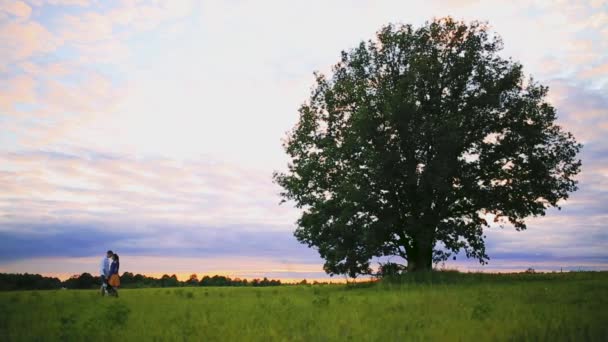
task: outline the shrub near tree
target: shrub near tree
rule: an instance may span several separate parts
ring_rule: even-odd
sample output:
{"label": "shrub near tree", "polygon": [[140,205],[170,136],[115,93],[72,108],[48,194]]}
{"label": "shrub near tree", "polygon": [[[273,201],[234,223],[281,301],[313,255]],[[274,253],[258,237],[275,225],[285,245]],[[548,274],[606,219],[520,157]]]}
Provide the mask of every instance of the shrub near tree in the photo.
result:
{"label": "shrub near tree", "polygon": [[274,179],[283,189],[282,195],[285,201],[292,201],[303,211],[294,234],[299,241],[317,249],[325,264],[325,272],[353,276],[371,273],[370,262],[373,257],[397,256],[407,261],[407,271],[430,271],[432,263],[445,260],[461,251],[483,263],[487,262],[484,229],[489,227],[489,220],[521,230],[526,229],[526,217],[542,215],[577,188],[573,177],[580,171],[581,163],[576,157],[581,147],[571,134],[555,124],[556,111],[546,100],[548,88],[525,76],[521,64],[501,57],[502,41],[486,24],[478,22],[465,23],[446,18],[428,22],[420,27],[388,25],[379,30],[376,38],[342,54],[330,77],[318,73],[310,99],[300,107],[298,122],[283,144],[291,160],[285,173],[274,173]]}
{"label": "shrub near tree", "polygon": [[198,285],[199,282],[198,277],[196,274],[191,274],[189,278],[186,283],[189,285]]}

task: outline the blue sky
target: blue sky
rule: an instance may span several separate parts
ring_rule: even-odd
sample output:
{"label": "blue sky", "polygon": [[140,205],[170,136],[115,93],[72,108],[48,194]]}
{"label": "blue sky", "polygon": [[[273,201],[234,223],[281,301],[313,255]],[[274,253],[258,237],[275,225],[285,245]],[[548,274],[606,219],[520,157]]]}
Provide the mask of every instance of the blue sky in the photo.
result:
{"label": "blue sky", "polygon": [[439,1],[202,1],[0,0],[0,272],[33,272],[66,276],[74,273],[95,272],[98,258],[108,247],[121,252],[124,270],[154,274],[220,273],[237,276],[269,276],[287,278],[323,278],[322,263],[315,251],[297,243],[291,235],[299,212],[288,205],[279,206],[278,188],[270,181],[273,170],[284,170],[287,160],[280,141],[297,121],[297,108],[307,98],[315,70],[327,73],[342,51],[372,37],[386,23],[420,23],[446,14],[462,20],[486,20],[504,39],[503,55],[522,62],[525,72],[550,88],[549,101],[558,109],[558,123],[571,132],[585,145],[581,154],[583,165],[579,190],[557,210],[549,210],[547,216],[528,220],[528,231],[492,228],[488,232],[489,266],[459,260],[445,265],[465,270],[578,269],[608,269],[608,94],[608,2],[603,0],[577,1],[485,1],[463,0]]}

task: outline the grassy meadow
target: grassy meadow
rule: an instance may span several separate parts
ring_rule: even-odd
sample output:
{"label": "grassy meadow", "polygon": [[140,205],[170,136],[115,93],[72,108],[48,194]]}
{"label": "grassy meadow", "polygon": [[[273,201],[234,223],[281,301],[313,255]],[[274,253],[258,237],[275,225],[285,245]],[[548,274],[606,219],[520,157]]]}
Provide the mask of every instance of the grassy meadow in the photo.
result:
{"label": "grassy meadow", "polygon": [[0,293],[0,341],[265,341],[413,341],[426,340],[449,341],[608,341],[608,272],[578,272],[572,273],[492,275],[478,274],[437,273],[396,279],[370,284],[344,285],[304,285],[257,288],[251,287],[203,287],[122,289],[119,298],[102,297],[94,290],[25,291]]}

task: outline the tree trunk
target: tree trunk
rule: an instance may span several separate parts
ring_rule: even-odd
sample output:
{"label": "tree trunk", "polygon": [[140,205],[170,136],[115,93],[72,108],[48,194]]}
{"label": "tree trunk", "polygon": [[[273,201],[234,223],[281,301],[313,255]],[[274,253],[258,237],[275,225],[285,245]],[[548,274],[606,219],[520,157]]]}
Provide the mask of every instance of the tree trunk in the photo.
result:
{"label": "tree trunk", "polygon": [[432,238],[429,237],[428,234],[420,234],[415,236],[413,242],[413,246],[407,249],[407,259],[408,263],[407,270],[409,272],[431,271],[432,267],[432,255],[433,249]]}

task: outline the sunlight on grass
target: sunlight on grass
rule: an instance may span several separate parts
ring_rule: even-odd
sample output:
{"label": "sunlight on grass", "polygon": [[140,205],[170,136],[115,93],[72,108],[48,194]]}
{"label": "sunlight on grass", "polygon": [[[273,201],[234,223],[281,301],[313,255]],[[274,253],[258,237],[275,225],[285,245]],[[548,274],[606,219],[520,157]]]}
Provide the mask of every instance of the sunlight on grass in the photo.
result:
{"label": "sunlight on grass", "polygon": [[243,340],[276,341],[359,340],[399,340],[484,341],[491,340],[604,341],[608,335],[608,311],[604,309],[608,303],[608,273],[520,274],[511,275],[461,274],[448,272],[398,278],[373,284],[283,286],[270,288],[223,288],[205,287],[161,288],[122,290],[120,298],[102,298],[94,290],[0,292],[0,341],[21,341],[104,340],[118,337],[122,340]]}

